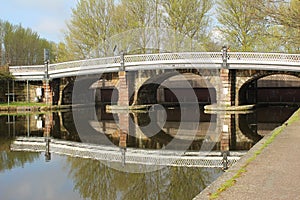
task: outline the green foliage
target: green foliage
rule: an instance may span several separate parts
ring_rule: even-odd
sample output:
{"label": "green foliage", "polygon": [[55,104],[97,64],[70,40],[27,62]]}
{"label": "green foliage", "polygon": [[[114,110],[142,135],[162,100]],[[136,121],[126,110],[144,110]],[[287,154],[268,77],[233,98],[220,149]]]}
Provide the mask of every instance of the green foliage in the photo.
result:
{"label": "green foliage", "polygon": [[0,81],[4,81],[11,80],[14,78],[10,72],[9,71],[8,66],[3,66],[1,67],[0,68]]}
{"label": "green foliage", "polygon": [[59,44],[52,44],[52,48],[55,53],[54,54],[55,62],[64,62],[73,60],[73,58],[70,52],[65,43],[61,42],[57,43]]}
{"label": "green foliage", "polygon": [[114,46],[118,47],[117,51],[123,50],[127,53],[155,53],[163,51],[179,51],[183,50],[188,51],[195,51],[197,46],[205,46],[204,43],[211,47],[214,44],[208,35],[209,25],[209,18],[208,13],[212,6],[212,0],[182,0],[178,1],[168,0],[122,0],[117,3],[111,0],[107,1],[103,0],[80,0],[73,12],[72,18],[68,25],[68,30],[66,34],[66,46],[69,51],[73,53],[73,59],[82,59],[90,57],[108,56],[118,52],[113,52]]}
{"label": "green foliage", "polygon": [[14,66],[15,65],[30,65],[43,64],[44,62],[43,53],[43,49],[46,48],[51,50],[51,43],[44,39],[41,39],[37,33],[28,28],[26,29],[19,25],[13,25],[6,21],[0,20],[0,66],[7,64]]}
{"label": "green foliage", "polygon": [[[296,53],[300,53],[300,0],[290,0],[292,1],[280,0],[275,1],[273,0],[265,0],[263,1],[256,1],[255,5],[256,13],[261,16],[265,16],[264,18],[271,30],[278,29],[275,33],[268,31],[268,37],[273,39],[274,46],[277,46],[277,51],[283,52]],[[266,41],[265,44],[269,44]]]}
{"label": "green foliage", "polygon": [[[27,102],[12,102],[8,105],[11,107],[26,106],[30,107],[33,106],[40,106],[38,107],[43,106],[47,106],[47,104],[43,103]],[[0,103],[0,107],[4,106],[5,108],[7,105],[7,103]]]}
{"label": "green foliage", "polygon": [[[208,13],[212,7],[212,1],[210,0],[163,0],[163,6],[165,10],[166,14],[164,18],[165,23],[168,27],[191,39],[197,39],[202,45],[206,42],[210,41],[207,34],[209,23]],[[190,49],[192,51],[194,47],[194,43],[192,43]],[[176,38],[180,42],[181,38]]]}
{"label": "green foliage", "polygon": [[276,1],[272,0],[263,0],[265,1],[257,0],[223,0],[225,1],[218,0],[217,17],[219,24],[220,22],[219,28],[220,32],[225,36],[225,43],[228,43],[233,51],[247,51],[270,52],[284,52],[295,53],[300,52],[300,0],[293,0],[289,1],[281,0]]}
{"label": "green foliage", "polygon": [[93,50],[96,57],[105,56],[107,55],[107,48],[104,44],[106,43],[107,38],[111,35],[111,31],[112,27],[111,24],[112,12],[114,8],[113,0],[87,0],[85,1],[79,1],[76,8],[72,10],[72,17],[68,25],[68,32],[66,35],[66,39],[68,50],[74,54],[74,58],[79,59],[83,59],[90,56],[90,52]]}
{"label": "green foliage", "polygon": [[[218,51],[224,43],[230,45],[232,51],[284,52],[295,53],[300,53],[300,0],[217,0],[216,9],[211,10],[214,6],[214,1],[208,0],[122,0],[118,1],[110,0],[78,0],[77,6],[72,11],[72,16],[67,25],[67,29],[65,33],[65,43],[56,44],[40,38],[38,34],[30,29],[24,28],[20,25],[13,25],[6,21],[0,20],[0,65],[32,65],[43,64],[43,48],[50,49],[51,62],[61,62],[96,57],[110,56],[116,54],[123,50],[127,53],[155,53],[163,51]],[[117,44],[117,51],[112,51]],[[155,32],[148,30],[156,28]],[[164,28],[167,32],[161,33]]]}
{"label": "green foliage", "polygon": [[232,50],[239,51],[252,51],[256,50],[258,42],[264,38],[264,34],[266,31],[266,25],[263,17],[257,15],[256,12],[257,12],[254,6],[255,0],[226,0],[222,1],[219,1],[217,11],[217,18],[220,24],[219,29],[225,36]]}

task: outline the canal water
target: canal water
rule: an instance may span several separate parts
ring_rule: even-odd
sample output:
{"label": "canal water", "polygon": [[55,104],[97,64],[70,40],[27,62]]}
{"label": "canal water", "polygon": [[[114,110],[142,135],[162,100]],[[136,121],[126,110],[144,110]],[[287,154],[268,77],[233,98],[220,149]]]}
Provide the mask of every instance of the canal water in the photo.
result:
{"label": "canal water", "polygon": [[[184,110],[175,108],[162,109],[155,109],[149,113],[121,114],[106,113],[102,107],[96,109],[95,115],[87,108],[64,112],[20,115],[0,115],[0,193],[1,199],[117,199],[175,199],[186,200],[191,199],[200,192],[223,173],[222,168],[214,168],[166,166],[154,171],[134,173],[130,173],[114,168],[99,160],[84,157],[61,155],[54,153],[48,156],[46,152],[34,152],[30,150],[14,151],[11,147],[15,140],[20,137],[39,138],[43,140],[48,137],[54,140],[83,144],[120,146],[129,149],[139,149],[150,150],[165,149],[177,151],[181,143],[186,152],[202,152],[204,143],[210,143],[210,152],[220,152],[221,143],[219,134],[214,134],[218,129],[219,119],[217,113],[205,113],[203,109],[199,109],[199,120],[189,119],[182,119],[183,112],[196,112],[188,109]],[[230,152],[243,152],[248,150],[265,135],[288,119],[298,107],[275,107],[258,108],[248,113],[230,113],[231,125],[229,148]],[[86,132],[82,132],[82,127],[75,117],[78,115],[87,119],[83,127]],[[123,138],[124,130],[129,131]],[[88,152],[89,146],[84,146]],[[135,168],[141,168],[139,163]],[[183,129],[182,134],[177,134]]]}

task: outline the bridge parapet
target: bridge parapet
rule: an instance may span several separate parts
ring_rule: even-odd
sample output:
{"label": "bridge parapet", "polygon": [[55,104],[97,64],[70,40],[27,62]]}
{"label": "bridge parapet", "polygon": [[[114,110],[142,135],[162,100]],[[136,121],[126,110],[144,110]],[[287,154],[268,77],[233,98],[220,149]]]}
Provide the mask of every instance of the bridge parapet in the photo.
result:
{"label": "bridge parapet", "polygon": [[300,54],[288,54],[272,53],[268,53],[240,52],[231,52],[233,53],[228,53],[228,59],[227,63],[229,67],[227,68],[232,69],[253,69],[265,70],[288,71],[300,71]]}
{"label": "bridge parapet", "polygon": [[[222,52],[184,52],[180,53],[167,53],[151,54],[129,55],[125,55],[124,60],[124,65],[127,71],[161,69],[200,68],[215,69],[220,69],[223,63]],[[255,69],[289,71],[300,71],[300,54],[261,53],[247,52],[228,52],[227,68],[232,69]],[[115,72],[119,71],[121,67],[121,56],[112,57],[91,59],[52,64],[49,65],[49,74],[50,78],[57,78],[80,75],[86,75],[90,74]],[[38,79],[43,79],[45,68],[42,64],[35,66],[11,66],[10,71],[16,78],[17,80]]]}
{"label": "bridge parapet", "polygon": [[166,61],[174,61],[185,62],[185,63],[190,61],[192,63],[196,61],[196,62],[200,62],[201,61],[205,63],[208,62],[212,63],[213,62],[220,63],[222,62],[221,58],[222,54],[221,52],[183,52],[181,53],[166,53],[152,54],[132,55],[125,56],[125,63],[142,62],[147,62],[151,61],[163,63]]}
{"label": "bridge parapet", "polygon": [[276,61],[281,62],[287,62],[292,63],[294,62],[299,64],[300,60],[300,54],[290,54],[272,53],[266,53],[248,52],[230,52],[228,53],[229,57],[229,60],[233,60],[244,61],[249,62],[249,61],[268,62],[272,62]]}
{"label": "bridge parapet", "polygon": [[121,61],[119,56],[115,56],[117,57],[107,57],[103,58],[89,59],[76,61],[72,61],[60,63],[53,64],[49,65],[49,70],[59,70],[69,68],[74,68],[92,66],[101,66],[105,67],[114,66],[119,66]]}
{"label": "bridge parapet", "polygon": [[44,65],[33,65],[29,66],[11,66],[9,67],[9,71],[14,74],[14,73],[27,72],[44,72],[45,68]]}

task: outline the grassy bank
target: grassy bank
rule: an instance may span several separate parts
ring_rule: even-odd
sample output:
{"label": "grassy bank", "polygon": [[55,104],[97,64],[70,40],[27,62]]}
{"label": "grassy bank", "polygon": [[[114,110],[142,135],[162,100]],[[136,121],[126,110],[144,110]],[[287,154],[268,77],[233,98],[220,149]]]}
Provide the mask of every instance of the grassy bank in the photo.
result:
{"label": "grassy bank", "polygon": [[71,109],[72,107],[72,105],[59,105],[61,106],[55,105],[48,105],[44,103],[39,103],[29,102],[31,103],[25,102],[13,102],[8,105],[7,103],[0,103],[0,111],[2,114],[9,113],[14,113],[19,114],[19,113],[38,112],[53,111]]}
{"label": "grassy bank", "polygon": [[9,107],[7,106],[12,107],[32,107],[37,106],[35,107],[47,106],[47,104],[43,103],[27,102],[10,102],[9,104],[7,103],[0,103],[0,107]]}

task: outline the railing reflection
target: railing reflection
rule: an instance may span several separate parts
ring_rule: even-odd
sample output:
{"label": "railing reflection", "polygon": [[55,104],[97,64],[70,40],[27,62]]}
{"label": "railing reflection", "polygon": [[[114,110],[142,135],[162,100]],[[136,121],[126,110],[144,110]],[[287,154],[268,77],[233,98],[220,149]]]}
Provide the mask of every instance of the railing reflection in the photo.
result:
{"label": "railing reflection", "polygon": [[[126,149],[126,154],[117,147],[110,147],[102,145],[85,144],[54,139],[47,139],[31,137],[19,137],[11,144],[11,151],[45,152],[46,162],[51,161],[51,154],[53,153],[65,155],[73,157],[89,158],[106,162],[120,164],[123,166],[128,165],[137,164],[156,167],[163,166],[177,166],[200,167],[204,167],[223,168],[223,159],[218,152],[208,152],[206,156],[202,156],[200,152],[188,153],[188,152],[182,155],[179,151],[157,150],[148,150],[129,148]],[[229,165],[234,164],[246,152],[235,152],[230,156],[228,158]]]}

